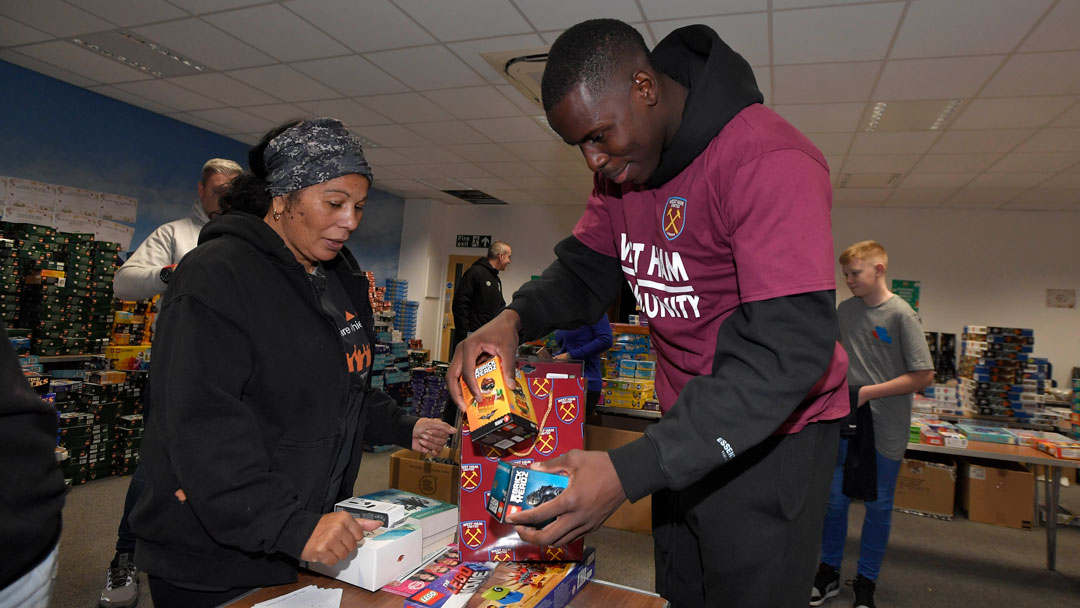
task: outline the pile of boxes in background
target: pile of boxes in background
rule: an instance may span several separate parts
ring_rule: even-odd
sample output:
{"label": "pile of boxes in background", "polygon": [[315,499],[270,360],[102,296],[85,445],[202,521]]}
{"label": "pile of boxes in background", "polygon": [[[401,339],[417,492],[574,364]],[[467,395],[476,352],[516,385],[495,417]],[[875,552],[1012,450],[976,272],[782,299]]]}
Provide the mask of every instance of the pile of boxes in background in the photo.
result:
{"label": "pile of boxes in background", "polygon": [[959,370],[961,399],[963,404],[977,415],[1007,421],[1039,423],[1043,416],[1046,389],[1049,385],[1048,360],[1032,356],[1035,341],[1033,329],[977,326],[964,326]]}
{"label": "pile of boxes in background", "polygon": [[15,224],[0,222],[0,314],[13,334],[30,338],[29,353],[42,356],[52,356],[103,352],[109,337],[109,325],[113,311],[112,280],[118,259],[118,243],[93,240],[92,234],[58,232],[50,227],[31,224]]}
{"label": "pile of boxes in background", "polygon": [[430,366],[414,367],[411,371],[410,388],[411,388],[413,408],[411,414],[421,417],[441,418],[445,406],[449,398],[449,392],[446,386],[445,377],[449,366],[445,363],[438,362]]}
{"label": "pile of boxes in background", "polygon": [[407,341],[415,339],[419,302],[407,300],[408,292],[408,281],[401,279],[389,279],[385,279],[385,299],[390,302],[394,313],[393,324],[394,330],[400,333],[400,337],[394,339]]}
{"label": "pile of boxes in background", "polygon": [[656,369],[655,354],[652,352],[649,331],[645,326],[621,324],[612,324],[613,345],[604,356],[602,363],[604,380],[603,405],[611,407],[658,410],[659,406],[655,396],[655,379]]}

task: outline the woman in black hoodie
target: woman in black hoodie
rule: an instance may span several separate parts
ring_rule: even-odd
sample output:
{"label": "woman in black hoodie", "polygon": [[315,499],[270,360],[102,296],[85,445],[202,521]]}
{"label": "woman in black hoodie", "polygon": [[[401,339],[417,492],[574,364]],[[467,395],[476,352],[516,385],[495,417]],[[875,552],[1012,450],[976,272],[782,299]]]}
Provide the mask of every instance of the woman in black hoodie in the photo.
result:
{"label": "woman in black hoodie", "polygon": [[182,260],[163,299],[151,375],[156,408],[148,423],[142,456],[150,480],[132,515],[138,564],[149,574],[154,603],[158,608],[216,606],[254,587],[294,582],[298,560],[333,564],[353,551],[366,530],[379,525],[331,511],[335,501],[350,496],[365,439],[435,453],[454,430],[442,421],[408,416],[386,394],[370,388],[373,336],[367,281],[344,244],[360,221],[372,176],[358,141],[335,119],[313,119],[286,125],[268,133],[249,155],[252,174],[239,177],[223,205],[232,211],[203,228],[199,246]]}

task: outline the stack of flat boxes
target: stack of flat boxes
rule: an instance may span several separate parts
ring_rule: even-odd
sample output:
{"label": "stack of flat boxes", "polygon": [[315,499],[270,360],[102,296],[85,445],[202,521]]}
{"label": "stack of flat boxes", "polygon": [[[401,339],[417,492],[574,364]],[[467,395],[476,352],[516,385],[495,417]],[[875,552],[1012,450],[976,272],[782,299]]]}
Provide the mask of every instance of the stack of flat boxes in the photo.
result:
{"label": "stack of flat boxes", "polygon": [[1076,440],[1080,440],[1080,378],[1074,377],[1072,380],[1072,388],[1073,394],[1071,420],[1071,437]]}
{"label": "stack of flat boxes", "polygon": [[[0,229],[0,317],[8,328],[17,327],[20,306],[19,301],[19,287],[22,275],[22,260],[18,256],[15,240],[6,236]],[[27,343],[27,351],[30,345]]]}
{"label": "stack of flat boxes", "polygon": [[961,402],[980,417],[1027,424],[1038,424],[1042,422],[1046,388],[1048,384],[1048,360],[1032,357],[1035,341],[1032,329],[980,326],[965,326],[961,350],[962,354],[959,369]]}
{"label": "stack of flat boxes", "polygon": [[110,346],[138,346],[151,344],[153,322],[157,312],[155,299],[135,301],[116,300],[111,330],[110,341]]}
{"label": "stack of flat boxes", "polygon": [[966,409],[961,402],[958,387],[941,384],[935,384],[924,389],[922,395],[916,395],[913,406],[913,414],[925,415],[967,416],[972,411]]}
{"label": "stack of flat boxes", "polygon": [[414,339],[416,334],[416,325],[419,302],[407,300],[408,292],[408,281],[401,279],[389,279],[385,279],[385,299],[390,303],[395,314],[394,319],[394,329],[401,333],[401,339],[406,341]]}
{"label": "stack of flat boxes", "polygon": [[604,381],[603,404],[607,406],[637,409],[658,409],[655,396],[655,356],[651,351],[651,345],[648,330],[643,328],[612,324],[614,345],[607,352],[603,361]]}
{"label": "stack of flat boxes", "polygon": [[415,368],[411,370],[410,386],[412,395],[413,414],[422,417],[429,417],[440,418],[449,397],[445,379],[448,366],[444,363],[437,363],[430,367]]}

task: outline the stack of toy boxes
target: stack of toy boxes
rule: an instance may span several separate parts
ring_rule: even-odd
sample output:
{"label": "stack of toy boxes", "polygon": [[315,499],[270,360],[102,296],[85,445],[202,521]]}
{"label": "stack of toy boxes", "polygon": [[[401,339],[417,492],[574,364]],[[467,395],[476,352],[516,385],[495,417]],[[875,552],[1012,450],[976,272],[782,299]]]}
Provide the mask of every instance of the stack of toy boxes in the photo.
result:
{"label": "stack of toy boxes", "polygon": [[612,323],[614,345],[607,352],[603,361],[604,373],[604,405],[608,406],[638,409],[648,408],[650,403],[655,403],[654,385],[656,369],[655,357],[651,350],[648,327]]}
{"label": "stack of toy boxes", "polygon": [[499,461],[526,466],[534,461],[547,460],[584,446],[583,420],[584,416],[584,378],[572,376],[581,372],[580,364],[518,360],[517,364],[524,374],[523,390],[530,402],[539,429],[535,437],[518,442],[506,450],[472,439],[468,423],[463,423],[461,455],[460,518],[457,541],[464,561],[553,561],[582,559],[584,545],[580,539],[563,547],[542,547],[522,542],[511,525],[497,522],[486,510],[487,497]]}
{"label": "stack of toy boxes", "polygon": [[1072,381],[1073,398],[1072,403],[1071,426],[1071,435],[1073,439],[1080,440],[1080,378],[1074,377]]}
{"label": "stack of toy boxes", "polygon": [[923,390],[924,399],[919,399],[919,395],[916,395],[916,404],[913,408],[913,412],[926,413],[940,415],[965,416],[967,412],[960,403],[958,386],[949,386],[941,384],[935,384]]}
{"label": "stack of toy boxes", "polygon": [[447,364],[437,364],[431,367],[415,368],[411,370],[411,378],[410,383],[412,396],[413,414],[422,417],[440,418],[449,397],[445,377],[447,369]]}
{"label": "stack of toy boxes", "polygon": [[1048,378],[1048,360],[1031,357],[1034,347],[1033,329],[977,326],[964,326],[961,361],[959,370],[961,399],[963,404],[981,417],[991,417],[1009,421],[1030,422],[1036,411],[1042,409]]}
{"label": "stack of toy boxes", "polygon": [[408,409],[412,403],[412,393],[410,385],[411,379],[411,374],[408,351],[404,342],[395,341],[388,344],[389,350],[387,363],[383,372],[384,386],[384,391],[402,407]]}
{"label": "stack of toy boxes", "polygon": [[142,413],[119,416],[116,434],[115,455],[115,473],[119,475],[126,475],[133,474],[135,469],[138,464],[144,427]]}
{"label": "stack of toy boxes", "polygon": [[93,240],[93,235],[82,233],[67,233],[67,282],[72,295],[71,305],[72,315],[85,323],[87,343],[82,353],[103,353],[108,343],[113,309],[112,282],[118,259],[119,244]]}
{"label": "stack of toy boxes", "polygon": [[11,238],[4,228],[0,228],[0,317],[6,327],[17,327],[19,312],[19,286],[22,277],[21,260],[18,256],[15,240]]}
{"label": "stack of toy boxes", "polygon": [[[146,346],[151,344],[153,322],[156,316],[158,295],[151,299],[140,301],[115,300],[115,309],[112,321],[110,344],[112,347],[131,346]],[[114,353],[123,353],[130,357],[136,355],[141,350],[133,349],[126,351],[114,351]]]}

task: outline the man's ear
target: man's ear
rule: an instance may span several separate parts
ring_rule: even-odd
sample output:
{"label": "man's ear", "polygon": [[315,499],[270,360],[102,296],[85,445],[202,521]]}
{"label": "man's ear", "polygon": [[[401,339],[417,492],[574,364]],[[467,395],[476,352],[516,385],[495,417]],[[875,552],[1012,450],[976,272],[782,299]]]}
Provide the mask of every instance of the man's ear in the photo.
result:
{"label": "man's ear", "polygon": [[656,105],[658,101],[657,80],[654,74],[648,70],[644,69],[638,69],[633,75],[633,83],[632,88],[635,98],[642,100],[648,105]]}

